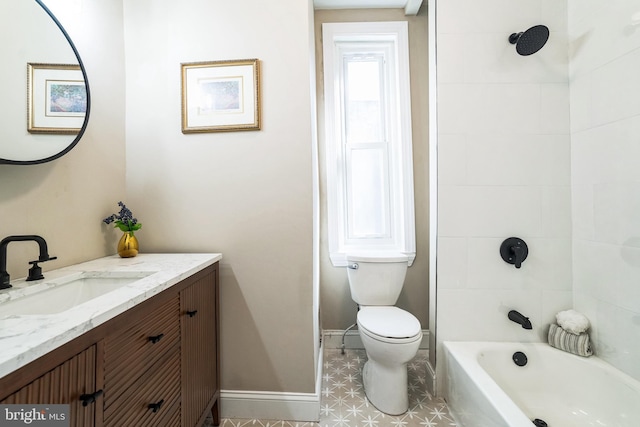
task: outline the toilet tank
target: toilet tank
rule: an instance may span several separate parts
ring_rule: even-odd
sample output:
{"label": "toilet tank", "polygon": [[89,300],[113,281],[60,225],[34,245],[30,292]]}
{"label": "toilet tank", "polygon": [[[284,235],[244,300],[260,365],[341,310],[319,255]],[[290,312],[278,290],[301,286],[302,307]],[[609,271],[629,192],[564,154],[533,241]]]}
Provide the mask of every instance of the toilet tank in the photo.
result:
{"label": "toilet tank", "polygon": [[349,254],[346,256],[347,262],[347,272],[351,294],[353,301],[360,305],[369,306],[379,305],[383,306],[395,304],[401,292],[404,282],[408,265],[408,256],[401,254],[393,254],[382,256],[378,255],[374,256],[368,255]]}

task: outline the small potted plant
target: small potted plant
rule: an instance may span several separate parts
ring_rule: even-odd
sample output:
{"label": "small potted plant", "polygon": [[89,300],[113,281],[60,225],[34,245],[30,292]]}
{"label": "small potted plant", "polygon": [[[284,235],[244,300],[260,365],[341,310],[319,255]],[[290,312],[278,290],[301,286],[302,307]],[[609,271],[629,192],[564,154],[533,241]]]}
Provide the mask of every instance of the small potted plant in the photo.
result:
{"label": "small potted plant", "polygon": [[124,233],[118,244],[118,252],[119,256],[125,258],[130,257],[134,257],[138,254],[139,248],[138,241],[133,232],[139,230],[142,226],[122,201],[118,202],[118,204],[121,208],[119,214],[113,214],[103,220],[105,224],[115,223],[115,228],[119,228]]}

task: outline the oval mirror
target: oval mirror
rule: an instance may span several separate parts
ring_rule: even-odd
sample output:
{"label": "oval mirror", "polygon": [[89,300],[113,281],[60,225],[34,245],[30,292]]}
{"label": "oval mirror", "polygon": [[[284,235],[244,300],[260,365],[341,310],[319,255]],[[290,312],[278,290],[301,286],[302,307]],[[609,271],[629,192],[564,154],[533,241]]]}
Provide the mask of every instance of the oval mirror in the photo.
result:
{"label": "oval mirror", "polygon": [[5,41],[0,48],[0,57],[4,60],[0,70],[0,80],[3,84],[3,106],[0,116],[0,164],[36,164],[51,161],[69,152],[80,140],[88,123],[90,108],[90,94],[86,72],[76,48],[65,30],[50,10],[40,0],[22,1],[0,1],[0,16],[6,17],[0,29],[1,39]]}

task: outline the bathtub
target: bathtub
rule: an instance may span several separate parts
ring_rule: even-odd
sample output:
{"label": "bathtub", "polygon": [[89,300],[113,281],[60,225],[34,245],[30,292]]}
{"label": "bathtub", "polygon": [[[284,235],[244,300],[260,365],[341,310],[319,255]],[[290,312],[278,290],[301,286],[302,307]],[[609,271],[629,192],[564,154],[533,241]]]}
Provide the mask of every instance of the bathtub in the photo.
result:
{"label": "bathtub", "polygon": [[[446,373],[444,394],[453,414],[461,427],[533,427],[535,419],[542,420],[550,427],[640,427],[640,382],[625,374],[595,356],[588,358],[577,356],[555,349],[545,343],[455,342],[444,342],[444,360]],[[514,352],[523,352],[527,358],[527,364],[521,367],[513,361]]]}

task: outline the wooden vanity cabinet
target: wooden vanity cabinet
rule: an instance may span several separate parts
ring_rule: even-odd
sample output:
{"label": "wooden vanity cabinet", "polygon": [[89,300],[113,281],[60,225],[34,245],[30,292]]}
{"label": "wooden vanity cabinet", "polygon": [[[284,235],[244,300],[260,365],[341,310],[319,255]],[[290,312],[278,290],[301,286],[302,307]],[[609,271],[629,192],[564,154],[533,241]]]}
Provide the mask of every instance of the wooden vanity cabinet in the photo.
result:
{"label": "wooden vanity cabinet", "polygon": [[[50,371],[1,400],[0,404],[70,404],[70,427],[90,427],[95,425],[96,405],[99,401],[100,392],[96,394],[96,346],[93,345]],[[87,401],[86,407],[82,402]],[[98,401],[92,400],[91,396]]]}
{"label": "wooden vanity cabinet", "polygon": [[215,425],[219,425],[219,307],[218,264],[216,263],[97,327],[18,370],[0,379],[0,403],[39,404],[70,404],[71,427],[131,427],[196,427],[201,425],[210,412],[213,416]]}
{"label": "wooden vanity cabinet", "polygon": [[210,407],[215,425],[219,425],[219,380],[220,376],[219,353],[219,293],[218,286],[211,286],[211,283],[218,283],[218,271],[214,270],[197,280],[190,286],[181,291],[180,296],[182,350],[182,426],[194,426],[202,424]]}

